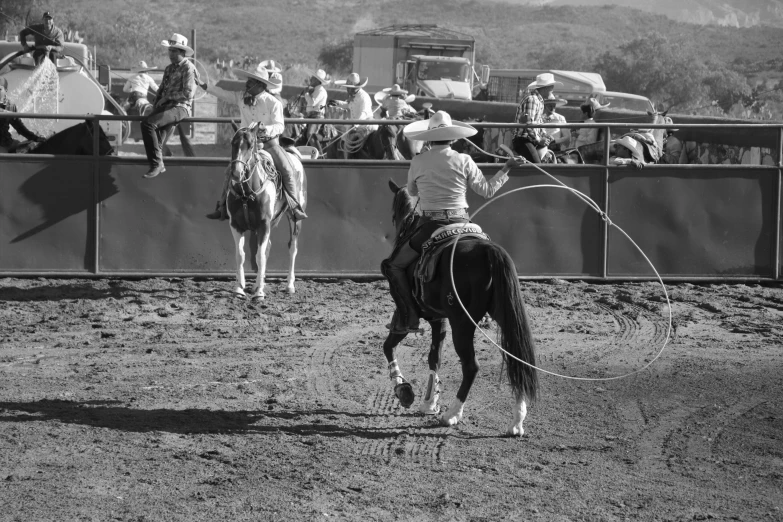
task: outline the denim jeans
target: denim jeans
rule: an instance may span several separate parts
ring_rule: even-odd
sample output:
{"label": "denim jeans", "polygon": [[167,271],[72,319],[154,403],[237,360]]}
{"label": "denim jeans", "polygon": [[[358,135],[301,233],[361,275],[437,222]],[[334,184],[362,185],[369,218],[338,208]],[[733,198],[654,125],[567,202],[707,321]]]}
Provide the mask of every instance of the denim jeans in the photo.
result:
{"label": "denim jeans", "polygon": [[141,131],[147,157],[150,167],[155,168],[159,166],[162,162],[162,147],[169,129],[185,118],[189,116],[188,110],[183,107],[156,107],[145,119],[141,124]]}

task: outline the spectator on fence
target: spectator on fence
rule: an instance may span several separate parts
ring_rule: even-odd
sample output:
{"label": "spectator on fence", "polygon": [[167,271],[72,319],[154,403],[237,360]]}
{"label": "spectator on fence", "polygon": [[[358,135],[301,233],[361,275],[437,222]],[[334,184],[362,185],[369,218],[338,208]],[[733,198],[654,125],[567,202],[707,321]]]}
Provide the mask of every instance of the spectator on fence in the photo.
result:
{"label": "spectator on fence", "polygon": [[[316,74],[311,76],[309,80],[309,85],[304,96],[306,104],[305,117],[309,119],[320,119],[324,118],[325,108],[328,102],[328,94],[325,87],[331,82],[327,74],[323,69],[318,69]],[[312,136],[317,132],[318,124],[308,124],[306,131],[306,144],[308,144]]]}
{"label": "spectator on fence", "polygon": [[[562,85],[562,83],[555,81],[553,73],[542,73],[537,76],[535,81],[528,85],[527,93],[521,100],[516,112],[515,122],[521,124],[538,124],[543,123],[544,107],[544,101],[553,91],[556,85]],[[535,163],[541,163],[540,154],[553,140],[543,128],[537,127],[516,129],[512,143],[514,151],[529,161]]]}
{"label": "spectator on fence", "polygon": [[[0,153],[13,153],[24,143],[13,138],[10,133],[10,128],[13,127],[18,134],[30,141],[42,142],[46,139],[37,135],[26,127],[19,117],[15,118],[0,118]],[[7,91],[8,83],[6,78],[0,77],[0,112],[17,112],[17,106],[7,97]]]}
{"label": "spectator on fence", "polygon": [[[55,63],[56,55],[63,51],[63,45],[65,40],[63,31],[54,24],[53,16],[50,11],[44,11],[41,23],[31,25],[22,29],[19,34],[19,40],[24,50],[28,52],[32,50],[32,55],[36,65],[38,65],[47,57]],[[34,43],[31,47],[27,43],[27,36],[31,34],[34,38]]]}
{"label": "spectator on fence", "polygon": [[641,144],[636,140],[629,136],[624,136],[612,143],[612,150],[613,154],[609,159],[608,165],[631,165],[638,169],[642,169],[645,163],[644,158],[644,152]]}
{"label": "spectator on fence", "polygon": [[[551,93],[544,101],[544,108],[543,123],[566,124],[566,118],[554,110],[558,107],[565,106],[568,101],[558,98]],[[567,128],[546,128],[545,130],[552,139],[548,147],[551,151],[562,151],[568,149],[571,141],[571,131]]]}
{"label": "spectator on fence", "polygon": [[167,48],[171,64],[166,67],[164,74],[153,105],[153,110],[144,120],[141,125],[142,135],[149,164],[149,169],[144,178],[153,178],[166,171],[162,159],[162,146],[170,130],[183,119],[191,115],[192,106],[195,90],[197,74],[193,62],[187,60],[185,56],[192,56],[195,51],[187,45],[188,41],[186,37],[176,33],[168,40],[163,40],[161,44]]}
{"label": "spectator on fence", "polygon": [[[666,136],[664,140],[663,152],[660,163],[665,164],[680,164],[687,163],[687,153],[685,149],[685,144],[673,134],[679,130],[674,128],[668,128],[666,131]],[[670,117],[666,116],[663,120],[667,123],[673,123]]]}
{"label": "spectator on fence", "polygon": [[[578,148],[582,146],[592,144],[600,141],[600,129],[596,127],[592,128],[582,128],[578,129],[574,147]],[[610,104],[602,105],[594,98],[590,98],[579,107],[582,111],[583,123],[595,123],[594,117],[597,111],[607,108]]]}

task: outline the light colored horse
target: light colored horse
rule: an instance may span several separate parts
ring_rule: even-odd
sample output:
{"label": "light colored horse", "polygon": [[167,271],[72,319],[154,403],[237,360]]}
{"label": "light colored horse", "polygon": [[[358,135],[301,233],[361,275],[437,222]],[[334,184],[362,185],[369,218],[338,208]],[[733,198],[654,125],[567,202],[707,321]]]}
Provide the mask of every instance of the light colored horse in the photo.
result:
{"label": "light colored horse", "polygon": [[[258,245],[256,259],[258,270],[256,283],[251,294],[253,300],[265,299],[264,291],[266,267],[271,248],[270,233],[285,213],[288,219],[290,235],[289,246],[289,268],[287,282],[288,293],[295,293],[295,278],[294,269],[301,223],[296,219],[288,206],[280,180],[273,167],[271,155],[257,148],[256,123],[249,127],[238,129],[232,140],[232,153],[230,165],[231,181],[226,203],[231,231],[234,238],[236,261],[236,285],[232,291],[237,295],[246,296],[244,267],[245,257],[245,234],[252,232],[256,233]],[[295,183],[303,211],[306,206],[306,177],[298,152],[287,149],[295,174]]]}

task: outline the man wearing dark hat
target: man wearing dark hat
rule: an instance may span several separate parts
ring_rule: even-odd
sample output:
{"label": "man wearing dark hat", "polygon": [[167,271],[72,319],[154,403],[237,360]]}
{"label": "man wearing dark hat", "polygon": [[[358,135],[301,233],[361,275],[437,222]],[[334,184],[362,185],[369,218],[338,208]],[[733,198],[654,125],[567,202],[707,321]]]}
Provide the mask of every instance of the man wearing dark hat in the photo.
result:
{"label": "man wearing dark hat", "polygon": [[[54,62],[57,53],[61,53],[63,49],[64,35],[62,30],[54,25],[53,17],[50,11],[45,11],[42,17],[42,23],[29,26],[22,29],[19,34],[19,39],[24,50],[28,52],[32,51],[34,60],[36,65],[40,64],[47,55]],[[29,46],[26,39],[28,35],[33,35],[34,39],[34,46]]]}
{"label": "man wearing dark hat", "polygon": [[153,178],[166,171],[162,159],[162,146],[168,135],[169,130],[183,119],[190,116],[195,90],[197,73],[193,62],[187,60],[185,56],[191,56],[195,52],[187,44],[187,38],[176,33],[168,40],[163,40],[160,44],[168,48],[168,53],[171,64],[166,67],[161,83],[155,98],[153,111],[141,122],[141,131],[149,164],[149,170],[143,177],[148,178]]}
{"label": "man wearing dark hat", "polygon": [[[0,118],[0,153],[13,153],[22,143],[11,136],[9,127],[13,127],[20,135],[29,140],[39,142],[45,141],[45,138],[38,136],[27,128],[19,118]],[[8,84],[7,79],[0,77],[0,112],[18,112],[16,105],[9,100],[7,96],[7,88]]]}

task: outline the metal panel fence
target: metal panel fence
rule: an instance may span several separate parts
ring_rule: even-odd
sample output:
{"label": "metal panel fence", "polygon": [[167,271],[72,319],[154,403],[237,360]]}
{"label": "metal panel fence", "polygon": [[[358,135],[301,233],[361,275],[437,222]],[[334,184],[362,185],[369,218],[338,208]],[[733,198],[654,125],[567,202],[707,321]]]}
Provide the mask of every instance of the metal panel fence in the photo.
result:
{"label": "metal panel fence", "polygon": [[[136,276],[189,275],[228,276],[234,272],[233,242],[226,223],[209,221],[202,216],[213,208],[227,159],[168,158],[166,173],[152,181],[141,178],[147,167],[143,158],[18,155],[0,155],[0,276],[63,275]],[[555,177],[593,198],[644,250],[666,280],[734,279],[775,280],[780,278],[781,209],[781,171],[779,166],[648,166],[642,171],[596,165],[565,165],[546,168]],[[476,219],[489,235],[509,251],[522,278],[652,279],[653,272],[625,239],[569,191],[542,187],[513,194],[487,207]],[[379,263],[390,251],[393,232],[388,178],[404,183],[408,162],[315,160],[304,162],[308,178],[309,207],[300,240],[297,273],[303,275],[341,277],[380,276]],[[273,232],[269,274],[283,275],[287,262],[288,229],[284,223]],[[553,182],[529,165],[515,170],[504,190]],[[473,210],[484,202],[472,193],[468,201]],[[490,176],[499,166],[488,164],[481,169]],[[87,116],[95,122],[106,117]]]}

